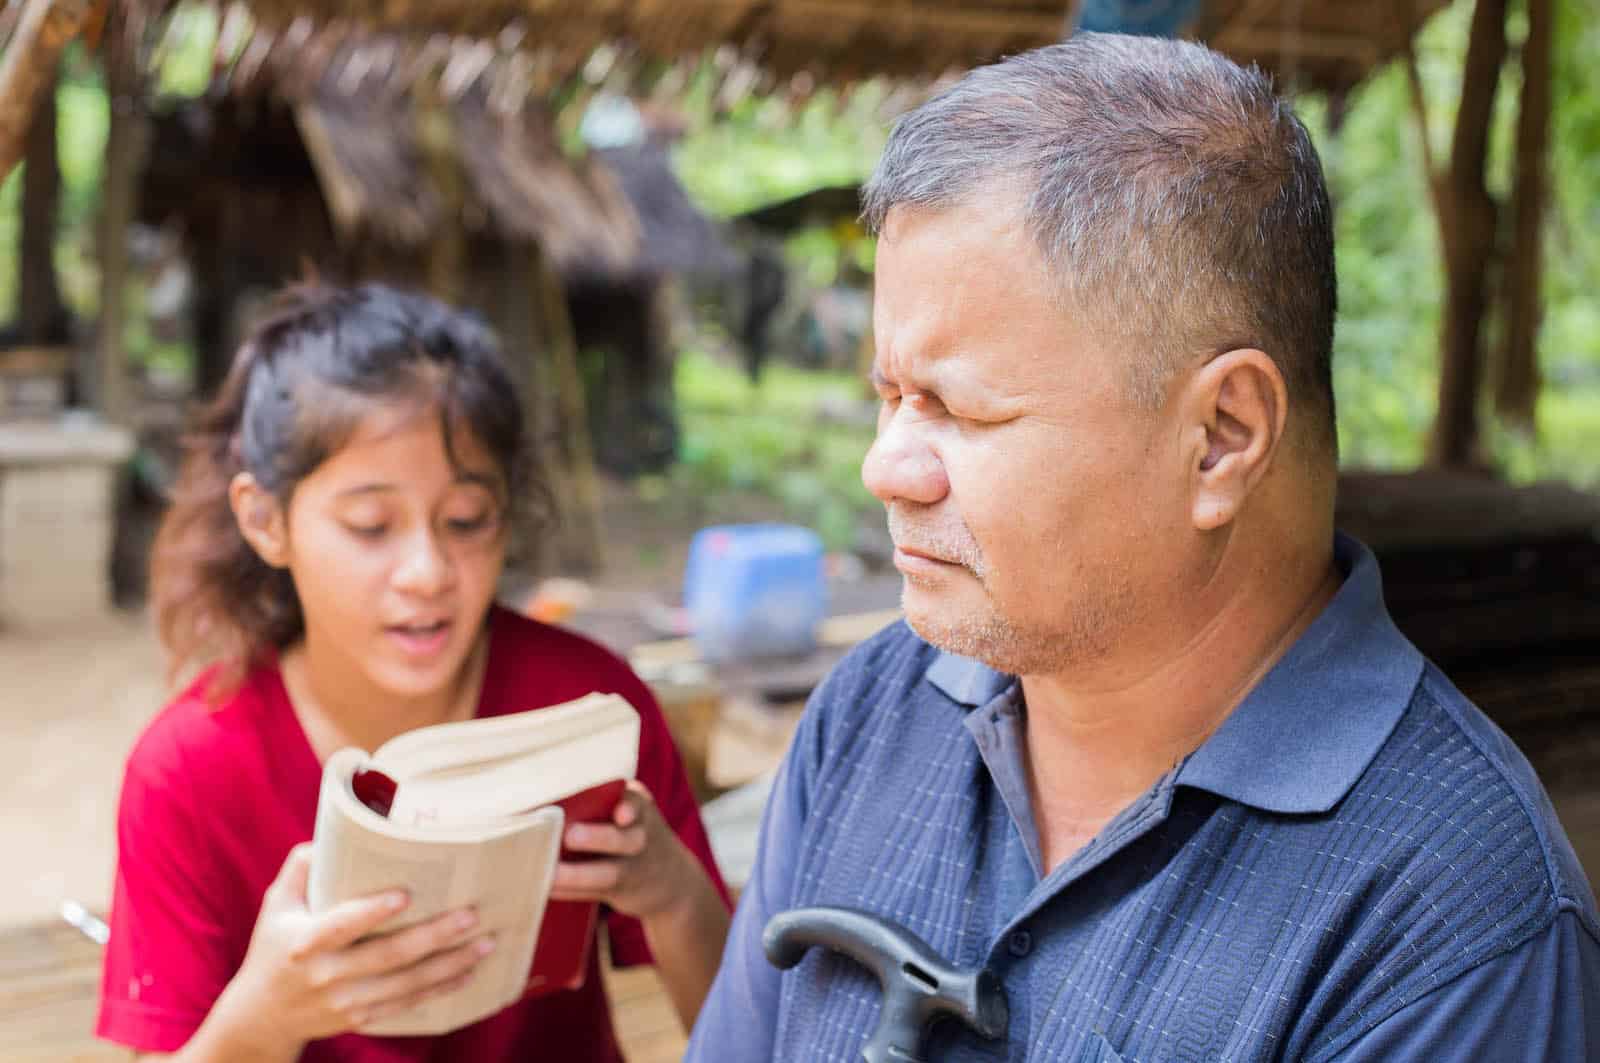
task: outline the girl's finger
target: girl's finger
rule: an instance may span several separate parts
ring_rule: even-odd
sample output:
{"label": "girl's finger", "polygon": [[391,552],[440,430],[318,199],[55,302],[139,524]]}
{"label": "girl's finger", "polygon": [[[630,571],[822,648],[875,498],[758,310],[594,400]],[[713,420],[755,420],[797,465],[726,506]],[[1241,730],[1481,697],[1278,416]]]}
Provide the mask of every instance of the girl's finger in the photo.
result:
{"label": "girl's finger", "polygon": [[367,1013],[366,1018],[370,1022],[377,1009],[391,1002],[415,998],[470,974],[484,958],[494,951],[495,942],[492,936],[486,935],[445,951],[435,952],[408,966],[376,976],[362,979],[349,988],[349,1004]]}
{"label": "girl's finger", "polygon": [[301,843],[291,849],[274,880],[269,886],[262,907],[276,907],[281,905],[302,906],[306,903],[306,895],[310,864],[311,843]]}
{"label": "girl's finger", "polygon": [[363,1020],[357,1029],[369,1026],[378,1020],[392,1015],[409,1011],[429,999],[452,992],[465,986],[473,978],[476,967],[443,982],[366,1008]]}
{"label": "girl's finger", "polygon": [[627,827],[643,820],[648,809],[654,805],[653,798],[644,784],[635,779],[628,782],[623,798],[619,803],[613,815],[613,822],[620,826]]}
{"label": "girl's finger", "polygon": [[623,800],[619,802],[613,814],[613,823],[617,826],[623,828],[629,827],[638,821],[640,814],[639,807],[629,794]]}
{"label": "girl's finger", "polygon": [[552,885],[552,897],[563,900],[586,899],[597,899],[615,888],[621,880],[621,862],[613,860],[596,860],[580,862],[562,862],[558,864]]}
{"label": "girl's finger", "polygon": [[457,945],[478,926],[477,914],[470,908],[445,913],[422,923],[360,943],[338,957],[338,976],[342,978],[361,978],[385,974],[407,968],[429,957]]}
{"label": "girl's finger", "polygon": [[370,933],[406,906],[408,899],[404,890],[392,890],[384,893],[345,902],[314,918],[309,932],[291,954],[295,959],[302,959],[316,952],[335,951],[344,948]]}
{"label": "girl's finger", "polygon": [[566,830],[565,841],[567,848],[581,852],[612,856],[632,856],[644,851],[646,841],[644,828],[636,826],[626,828],[604,824],[591,823],[587,824],[576,824]]}

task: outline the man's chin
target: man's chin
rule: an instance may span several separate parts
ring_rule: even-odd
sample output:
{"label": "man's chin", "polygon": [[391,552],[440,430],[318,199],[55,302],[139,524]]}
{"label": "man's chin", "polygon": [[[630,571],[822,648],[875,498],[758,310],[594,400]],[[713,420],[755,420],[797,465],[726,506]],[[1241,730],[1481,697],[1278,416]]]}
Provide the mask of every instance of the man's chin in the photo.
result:
{"label": "man's chin", "polygon": [[970,603],[961,600],[962,596],[947,593],[935,594],[907,579],[903,584],[901,600],[902,610],[908,625],[920,638],[939,649],[964,656],[984,658],[983,650],[1000,632],[1002,626],[986,603]]}
{"label": "man's chin", "polygon": [[999,672],[1011,675],[1041,674],[1061,670],[1071,663],[1072,640],[1030,633],[1017,627],[997,613],[987,598],[974,602],[963,602],[942,596],[936,599],[916,594],[908,585],[902,593],[902,608],[907,623],[914,633],[930,645],[945,652],[979,661]]}

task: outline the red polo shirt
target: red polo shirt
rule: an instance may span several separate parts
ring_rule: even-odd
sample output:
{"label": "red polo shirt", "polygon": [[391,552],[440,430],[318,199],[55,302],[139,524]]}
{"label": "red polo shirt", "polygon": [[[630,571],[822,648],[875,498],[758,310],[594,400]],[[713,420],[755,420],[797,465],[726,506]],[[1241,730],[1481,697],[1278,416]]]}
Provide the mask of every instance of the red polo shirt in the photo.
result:
{"label": "red polo shirt", "polygon": [[[171,1052],[189,1040],[243,960],[263,895],[294,845],[311,839],[322,770],[292,709],[277,668],[264,666],[251,673],[238,691],[215,709],[204,703],[200,681],[164,709],[137,742],[127,764],[119,808],[117,873],[96,1034],[141,1051]],[[692,795],[657,701],[621,660],[587,639],[495,607],[490,614],[490,648],[477,716],[493,716],[556,704],[596,691],[621,694],[639,710],[642,723],[638,778],[649,788],[666,820],[705,867],[726,899]],[[388,1038],[347,1035],[311,1043],[300,1058],[307,1063],[396,1063],[400,1061],[550,1059],[607,1063],[620,1060],[595,953],[584,987],[523,1002],[445,1037]],[[618,967],[651,961],[638,921],[612,912],[606,919],[613,960]]]}

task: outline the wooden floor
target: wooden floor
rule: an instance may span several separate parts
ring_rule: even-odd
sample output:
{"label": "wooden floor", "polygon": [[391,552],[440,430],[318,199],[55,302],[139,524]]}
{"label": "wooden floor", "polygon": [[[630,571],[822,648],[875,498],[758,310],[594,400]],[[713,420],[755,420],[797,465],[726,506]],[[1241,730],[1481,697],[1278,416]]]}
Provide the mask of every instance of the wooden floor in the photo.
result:
{"label": "wooden floor", "polygon": [[[97,1002],[101,949],[76,930],[59,921],[0,931],[0,1059],[9,1063],[85,1063],[126,1062],[129,1052],[93,1039],[92,1029]],[[668,1063],[682,1058],[687,1040],[652,968],[606,971],[606,981],[623,1050],[630,1063]]]}

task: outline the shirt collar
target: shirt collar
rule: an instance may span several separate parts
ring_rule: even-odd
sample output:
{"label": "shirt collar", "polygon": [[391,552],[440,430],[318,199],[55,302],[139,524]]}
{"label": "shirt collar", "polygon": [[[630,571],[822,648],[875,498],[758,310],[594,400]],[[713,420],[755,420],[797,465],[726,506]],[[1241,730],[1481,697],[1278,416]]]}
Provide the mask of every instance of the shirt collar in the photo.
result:
{"label": "shirt collar", "polygon": [[[1336,805],[1367,767],[1409,703],[1423,669],[1423,656],[1395,627],[1384,606],[1379,569],[1372,552],[1355,539],[1338,532],[1334,545],[1335,561],[1348,575],[1330,603],[1203,745],[1181,764],[1175,782],[1267,810],[1285,813],[1324,812]],[[968,658],[942,652],[925,673],[926,679],[953,700],[970,708],[986,704],[1014,682],[1014,678]]]}
{"label": "shirt collar", "polygon": [[991,668],[979,661],[947,652],[940,652],[925,674],[926,680],[956,702],[969,708],[975,708],[987,704],[1015,682],[1014,677]]}

